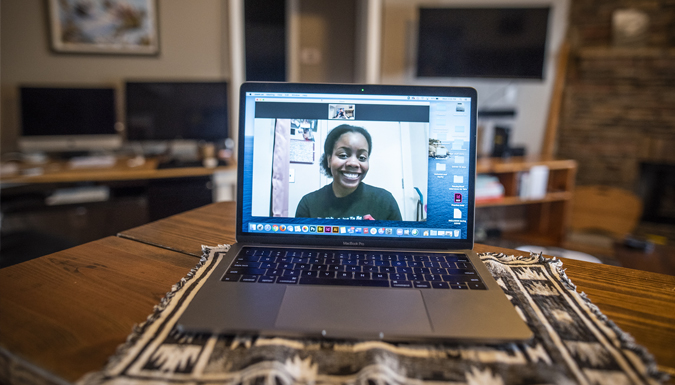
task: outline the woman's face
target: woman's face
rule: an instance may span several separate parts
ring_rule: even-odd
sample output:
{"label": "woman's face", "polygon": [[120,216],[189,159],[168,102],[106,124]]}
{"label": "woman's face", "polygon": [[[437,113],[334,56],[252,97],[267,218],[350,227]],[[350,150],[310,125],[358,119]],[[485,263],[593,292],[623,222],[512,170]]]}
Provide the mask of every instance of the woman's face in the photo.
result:
{"label": "woman's face", "polygon": [[369,162],[368,143],[366,139],[362,134],[353,132],[347,132],[339,137],[334,146],[333,151],[328,160],[333,178],[333,190],[337,197],[343,197],[355,191],[362,179],[365,178],[369,168]]}

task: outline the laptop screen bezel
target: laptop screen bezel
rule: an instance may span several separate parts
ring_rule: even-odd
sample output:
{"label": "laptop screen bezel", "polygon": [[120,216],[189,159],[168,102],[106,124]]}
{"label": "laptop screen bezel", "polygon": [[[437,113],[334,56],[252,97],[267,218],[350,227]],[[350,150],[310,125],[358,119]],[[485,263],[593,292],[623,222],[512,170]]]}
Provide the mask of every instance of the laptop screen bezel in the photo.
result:
{"label": "laptop screen bezel", "polygon": [[[237,196],[236,241],[240,243],[260,244],[297,245],[336,247],[401,248],[410,248],[412,239],[419,239],[419,249],[450,249],[457,250],[473,248],[474,240],[475,212],[476,135],[477,94],[475,89],[468,87],[446,87],[344,84],[325,84],[266,82],[246,82],[241,85],[239,99],[238,150],[238,164],[237,171],[238,181]],[[466,97],[470,98],[470,158],[468,174],[469,180],[467,195],[468,212],[466,224],[467,232],[467,239],[437,238],[414,238],[406,237],[398,238],[373,236],[359,237],[337,235],[299,234],[278,236],[270,233],[247,233],[243,231],[243,211],[244,149],[246,101],[246,94],[252,92],[317,93],[384,95]]]}

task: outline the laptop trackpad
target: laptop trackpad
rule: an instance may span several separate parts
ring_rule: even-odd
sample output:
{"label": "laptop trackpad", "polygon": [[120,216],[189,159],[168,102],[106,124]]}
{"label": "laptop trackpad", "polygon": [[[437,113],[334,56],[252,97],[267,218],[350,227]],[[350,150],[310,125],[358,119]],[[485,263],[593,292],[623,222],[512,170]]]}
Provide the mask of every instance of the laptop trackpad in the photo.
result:
{"label": "laptop trackpad", "polygon": [[379,338],[382,332],[386,338],[388,333],[406,334],[411,333],[431,333],[432,329],[421,293],[417,290],[409,290],[351,287],[297,286],[287,286],[275,325],[277,328],[315,332],[326,331],[325,337],[343,337],[347,335],[374,338]]}

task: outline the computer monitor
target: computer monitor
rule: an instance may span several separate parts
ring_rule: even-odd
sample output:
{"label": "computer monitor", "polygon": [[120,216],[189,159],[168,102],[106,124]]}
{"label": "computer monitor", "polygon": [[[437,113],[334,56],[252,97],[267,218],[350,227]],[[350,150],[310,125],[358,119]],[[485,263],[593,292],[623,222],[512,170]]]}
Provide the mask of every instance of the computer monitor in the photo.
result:
{"label": "computer monitor", "polygon": [[21,136],[19,140],[20,149],[27,152],[34,151],[57,152],[111,150],[121,147],[122,139],[116,129],[115,88],[80,87],[44,87],[22,86],[19,88],[20,98]]}
{"label": "computer monitor", "polygon": [[481,7],[472,8],[456,7],[423,7],[419,9],[418,47],[416,60],[418,77],[508,78],[513,79],[543,79],[545,65],[550,7]]}
{"label": "computer monitor", "polygon": [[125,88],[126,104],[126,119],[127,139],[131,141],[166,141],[182,139],[215,142],[229,137],[227,83],[220,81],[207,81],[203,82],[185,81],[159,82],[153,81],[128,81]]}

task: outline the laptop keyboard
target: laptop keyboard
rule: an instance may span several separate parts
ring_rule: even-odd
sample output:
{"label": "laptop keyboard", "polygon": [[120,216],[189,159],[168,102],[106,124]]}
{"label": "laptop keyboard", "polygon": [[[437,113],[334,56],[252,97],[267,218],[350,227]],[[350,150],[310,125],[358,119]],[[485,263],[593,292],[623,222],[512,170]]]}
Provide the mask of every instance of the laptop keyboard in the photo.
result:
{"label": "laptop keyboard", "polygon": [[485,285],[466,255],[451,253],[407,253],[343,250],[302,249],[268,248],[264,247],[244,247],[239,253],[223,277],[221,281],[251,283],[317,285],[366,286],[383,287],[439,289],[470,290],[487,290]]}

